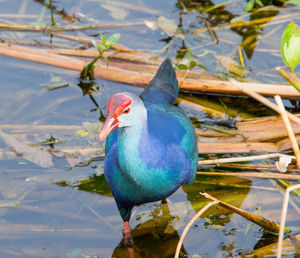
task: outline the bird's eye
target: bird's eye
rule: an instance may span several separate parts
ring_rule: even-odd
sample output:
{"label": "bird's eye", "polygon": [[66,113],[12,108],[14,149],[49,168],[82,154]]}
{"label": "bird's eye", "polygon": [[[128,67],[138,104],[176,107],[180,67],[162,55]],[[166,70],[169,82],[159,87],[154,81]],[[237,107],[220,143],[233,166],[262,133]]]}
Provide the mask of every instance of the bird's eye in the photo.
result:
{"label": "bird's eye", "polygon": [[130,112],[130,108],[128,108],[123,111],[124,114],[128,114]]}

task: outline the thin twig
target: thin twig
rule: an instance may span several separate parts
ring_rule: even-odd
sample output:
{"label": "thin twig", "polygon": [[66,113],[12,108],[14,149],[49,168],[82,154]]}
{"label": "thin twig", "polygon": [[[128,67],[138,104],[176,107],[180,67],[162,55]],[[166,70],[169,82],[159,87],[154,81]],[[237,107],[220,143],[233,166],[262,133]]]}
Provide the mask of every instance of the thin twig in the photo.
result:
{"label": "thin twig", "polygon": [[[261,18],[253,20],[248,21],[234,22],[229,24],[218,26],[216,26],[210,29],[216,30],[231,29],[235,28],[248,26],[260,24],[264,24],[264,26],[269,25],[275,24],[279,22],[283,22],[287,19],[291,20],[291,15],[289,14],[287,15],[285,15],[277,16],[275,20],[274,17],[275,16]],[[206,28],[202,28],[204,29],[197,29],[192,33],[196,34],[205,32],[209,29]],[[299,15],[294,15],[294,19],[295,18]],[[271,23],[270,21],[273,19],[274,19]]]}
{"label": "thin twig", "polygon": [[261,160],[273,158],[279,158],[287,156],[290,157],[295,158],[295,157],[279,153],[273,153],[271,154],[259,155],[255,156],[241,157],[230,158],[226,158],[211,160],[200,160],[198,161],[198,165],[208,165],[226,163],[239,162],[252,161],[257,160]]}
{"label": "thin twig", "polygon": [[282,255],[282,247],[283,237],[285,226],[287,212],[289,197],[290,192],[292,191],[300,188],[300,184],[298,184],[287,188],[285,193],[282,210],[281,220],[280,225],[280,229],[278,239],[277,258],[280,258]]}
{"label": "thin twig", "polygon": [[270,232],[277,233],[279,232],[280,226],[273,221],[270,220],[258,215],[237,207],[228,203],[221,201],[207,193],[202,193],[200,192],[201,195],[210,200],[214,201],[218,201],[218,205],[219,205],[237,214],[261,227]]}
{"label": "thin twig", "polygon": [[282,101],[280,96],[276,94],[275,99],[279,109],[279,112],[283,120],[289,136],[290,140],[292,144],[293,150],[296,157],[297,163],[297,167],[300,168],[300,153],[298,144],[296,138],[289,120],[287,116],[287,113],[285,109]]}
{"label": "thin twig", "polygon": [[30,129],[30,130],[34,129],[41,130],[78,130],[82,129],[82,126],[72,125],[40,125],[14,124],[2,124],[4,125],[0,125],[0,129],[4,129],[19,130]]}
{"label": "thin twig", "polygon": [[103,218],[100,214],[87,204],[85,204],[86,208],[88,208],[96,217],[100,219],[100,221],[105,223],[107,225],[114,231],[117,233],[121,233],[113,227],[110,223]]}
{"label": "thin twig", "polygon": [[48,91],[49,91],[62,88],[70,86],[69,85],[69,83],[67,82],[63,82],[61,83],[51,84],[44,86],[44,89]]}
{"label": "thin twig", "polygon": [[270,178],[275,179],[282,178],[280,179],[295,180],[299,180],[300,182],[300,175],[289,174],[275,173],[270,173],[250,172],[216,172],[208,171],[206,172],[202,171],[198,171],[197,174],[200,175],[222,176],[231,176],[246,177],[259,178],[263,178],[270,179]]}
{"label": "thin twig", "polygon": [[188,231],[194,222],[209,208],[214,205],[218,203],[218,201],[214,201],[209,203],[205,206],[196,214],[194,216],[189,222],[184,229],[176,248],[175,256],[173,257],[178,258],[179,256],[180,250],[184,239]]}
{"label": "thin twig", "polygon": [[[279,113],[280,113],[280,111],[277,105],[276,105],[262,96],[256,92],[247,87],[242,87],[242,89],[245,93],[254,98],[265,105]],[[300,124],[300,119],[291,113],[290,112],[286,112],[287,116],[292,120],[297,123]]]}
{"label": "thin twig", "polygon": [[292,85],[300,92],[300,79],[298,77],[291,73],[286,71],[283,67],[276,67],[276,71],[279,73]]}
{"label": "thin twig", "polygon": [[193,49],[197,49],[201,47],[202,48],[218,44],[218,39],[215,32],[214,32],[209,23],[209,22],[204,23],[206,24],[207,29],[210,36],[213,41],[209,43],[202,45],[201,45],[198,47],[193,48]]}

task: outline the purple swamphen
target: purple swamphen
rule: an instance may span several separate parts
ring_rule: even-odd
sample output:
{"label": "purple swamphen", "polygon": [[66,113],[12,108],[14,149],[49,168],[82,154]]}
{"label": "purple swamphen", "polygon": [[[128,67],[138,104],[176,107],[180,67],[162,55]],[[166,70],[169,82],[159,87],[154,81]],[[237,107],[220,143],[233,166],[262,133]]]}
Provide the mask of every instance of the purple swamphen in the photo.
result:
{"label": "purple swamphen", "polygon": [[115,94],[110,98],[108,106],[107,117],[100,131],[99,142],[107,137],[105,149],[106,156],[104,166],[105,176],[109,184],[124,223],[124,232],[125,242],[129,247],[133,243],[130,234],[129,222],[133,206],[164,199],[173,193],[183,184],[192,184],[196,174],[198,153],[197,148],[197,142],[194,127],[182,110],[174,105],[178,95],[178,83],[175,72],[168,58],[161,65],[154,78],[139,96],[128,92]]}

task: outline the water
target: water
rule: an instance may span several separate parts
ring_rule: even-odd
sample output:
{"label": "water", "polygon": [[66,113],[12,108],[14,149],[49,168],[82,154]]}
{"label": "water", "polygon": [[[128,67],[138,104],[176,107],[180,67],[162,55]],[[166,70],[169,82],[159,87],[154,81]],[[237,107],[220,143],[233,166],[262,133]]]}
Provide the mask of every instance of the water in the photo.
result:
{"label": "water", "polygon": [[[2,131],[15,137],[21,142],[39,143],[52,136],[64,142],[53,145],[55,149],[101,148],[96,154],[63,156],[58,153],[52,157],[53,165],[44,168],[21,157],[10,157],[13,153],[4,140],[0,138],[0,151],[8,155],[0,160],[0,257],[127,257],[128,253],[122,242],[122,222],[108,186],[103,175],[103,153],[103,144],[97,143],[97,121],[102,118],[100,108],[104,113],[110,95],[121,91],[140,92],[143,88],[95,79],[95,86],[100,90],[92,94],[98,105],[78,87],[78,72],[17,59],[0,55],[0,125],[7,125]],[[205,28],[204,21],[209,21],[212,27],[227,24],[230,19],[248,15],[242,12],[246,2],[234,1],[212,12],[204,13],[205,8],[214,4],[208,1],[182,1],[184,8],[174,1],[128,1],[124,2],[110,1],[69,1],[54,1],[56,8],[55,21],[59,26],[99,23],[122,23],[126,21],[157,20],[157,15],[162,15],[182,26],[185,42],[178,38],[172,39],[161,30],[152,30],[143,25],[137,25],[65,33],[78,36],[96,36],[100,33],[121,33],[120,43],[130,48],[151,50],[154,56],[162,52],[173,58],[185,55],[179,51],[183,46],[192,47],[198,62],[206,66],[208,71],[224,77],[235,77],[214,59],[214,54],[230,56],[238,62],[237,47],[251,35],[258,40],[257,46],[247,45],[244,52],[247,72],[246,78],[271,83],[284,82],[274,71],[275,66],[283,65],[279,54],[281,34],[289,20],[269,26],[233,30],[215,30],[219,44],[202,48],[198,46],[212,41],[207,33],[193,34],[194,29]],[[194,214],[208,202],[199,192],[206,192],[233,205],[264,216],[279,223],[282,203],[282,190],[274,187],[275,181],[263,179],[250,179],[235,177],[198,176],[193,186],[185,186],[170,197],[170,204],[151,203],[136,208],[131,220],[132,233],[136,247],[136,257],[172,257],[184,227]],[[276,241],[276,236],[266,234],[260,227],[225,209],[215,206],[207,211],[190,230],[184,242],[183,257],[228,257],[251,254],[254,249]],[[0,24],[3,20],[24,24],[50,24],[50,10],[40,1],[13,1],[0,1]],[[26,44],[38,41],[43,43],[77,47],[81,44],[37,32],[0,30],[1,42],[11,38]],[[198,94],[193,94],[194,98],[219,102],[216,98],[222,98],[229,107],[248,112],[254,116],[271,114],[250,100]],[[296,19],[299,8],[274,8],[270,11],[256,15],[290,15]],[[291,206],[287,223],[289,227],[299,227],[299,216]],[[46,92],[44,86],[60,82],[69,82],[69,87]],[[208,115],[187,111],[196,123]],[[84,122],[89,134],[82,134]],[[288,103],[292,110],[298,108],[292,103]],[[299,197],[292,197],[297,205]],[[215,1],[216,6],[223,1]],[[29,129],[25,125],[35,125]],[[39,125],[49,125],[40,129]],[[54,128],[61,124],[64,128]],[[213,171],[218,168],[207,167]]]}

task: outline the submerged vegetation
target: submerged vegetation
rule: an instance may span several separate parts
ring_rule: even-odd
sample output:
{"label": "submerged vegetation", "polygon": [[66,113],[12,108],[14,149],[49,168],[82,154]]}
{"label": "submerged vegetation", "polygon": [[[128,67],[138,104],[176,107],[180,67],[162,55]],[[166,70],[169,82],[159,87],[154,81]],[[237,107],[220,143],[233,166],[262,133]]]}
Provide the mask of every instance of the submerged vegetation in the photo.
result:
{"label": "submerged vegetation", "polygon": [[[128,252],[119,235],[121,223],[103,172],[104,147],[97,142],[99,130],[109,96],[116,92],[129,91],[136,93],[149,83],[161,62],[166,56],[170,57],[177,71],[180,88],[178,104],[193,121],[198,136],[199,160],[196,181],[191,187],[185,186],[171,198],[172,203],[164,204],[156,203],[138,207],[133,219],[132,235],[135,240],[135,257],[173,257],[175,253],[181,257],[206,257],[222,256],[261,257],[279,254],[295,256],[299,254],[300,204],[298,184],[300,180],[300,155],[298,145],[300,141],[300,89],[298,66],[300,62],[299,0],[269,1],[260,0],[219,2],[184,0],[163,2],[159,1],[53,1],[0,1],[0,57],[1,61],[0,132],[0,152],[1,240],[4,244],[0,251],[0,256],[60,257],[128,257]],[[291,84],[287,85],[278,72]],[[288,202],[290,207],[285,217]]]}

